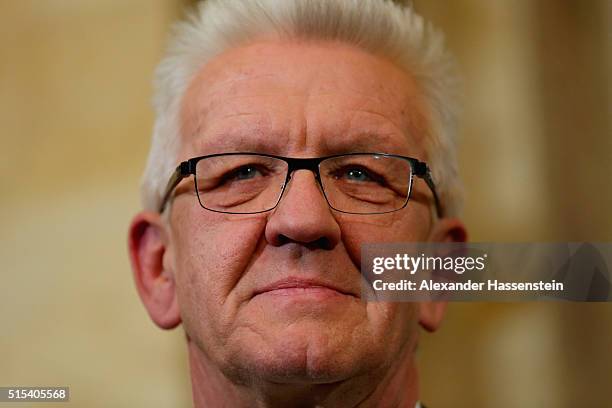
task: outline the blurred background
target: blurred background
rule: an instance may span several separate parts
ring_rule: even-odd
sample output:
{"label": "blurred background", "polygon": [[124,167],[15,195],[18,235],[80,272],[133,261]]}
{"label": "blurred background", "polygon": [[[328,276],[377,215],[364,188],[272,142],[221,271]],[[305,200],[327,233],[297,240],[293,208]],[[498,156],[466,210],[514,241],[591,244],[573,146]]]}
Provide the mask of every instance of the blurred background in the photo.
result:
{"label": "blurred background", "polygon": [[[152,325],[134,289],[126,249],[126,232],[131,217],[139,210],[138,185],[147,154],[153,118],[150,106],[152,73],[163,52],[168,27],[192,1],[184,0],[0,0],[0,244],[0,386],[71,386],[71,407],[179,407],[192,405],[183,330],[164,332]],[[460,164],[467,191],[465,218],[472,241],[556,242],[573,241],[612,241],[612,27],[612,2],[608,0],[414,0],[414,8],[444,30],[464,76],[464,109],[461,131]],[[612,378],[612,304],[534,303],[452,303],[441,331],[424,335],[419,354],[423,400],[431,407],[608,407]]]}

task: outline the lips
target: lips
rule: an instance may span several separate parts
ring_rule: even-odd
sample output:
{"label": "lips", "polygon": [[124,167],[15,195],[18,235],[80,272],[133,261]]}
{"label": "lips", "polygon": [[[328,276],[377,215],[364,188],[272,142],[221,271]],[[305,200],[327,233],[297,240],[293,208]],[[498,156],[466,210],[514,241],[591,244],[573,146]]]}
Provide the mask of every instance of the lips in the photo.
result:
{"label": "lips", "polygon": [[358,297],[355,293],[343,288],[336,284],[322,280],[316,279],[299,278],[295,277],[290,277],[277,281],[258,289],[254,292],[253,297],[264,293],[284,295],[288,295],[300,293],[305,293],[319,291],[332,291],[338,293],[336,294]]}

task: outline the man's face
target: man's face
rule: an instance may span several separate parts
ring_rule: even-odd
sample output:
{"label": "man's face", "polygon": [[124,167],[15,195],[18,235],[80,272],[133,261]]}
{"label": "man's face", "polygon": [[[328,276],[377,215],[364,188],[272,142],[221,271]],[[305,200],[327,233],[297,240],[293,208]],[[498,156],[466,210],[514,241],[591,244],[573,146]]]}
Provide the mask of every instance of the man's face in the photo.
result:
{"label": "man's face", "polygon": [[[334,382],[385,367],[414,345],[418,318],[416,305],[363,301],[360,297],[360,245],[369,242],[427,241],[432,226],[429,193],[422,180],[416,180],[413,198],[401,211],[382,215],[351,215],[330,210],[312,172],[299,169],[292,178],[276,210],[256,215],[219,214],[201,208],[189,180],[182,181],[171,209],[165,264],[174,274],[182,322],[191,341],[226,374],[240,380],[247,373],[278,382],[305,381]],[[420,94],[410,76],[386,60],[349,46],[333,43],[261,42],[231,50],[213,59],[201,71],[187,91],[182,109],[182,148],[179,159],[222,152],[259,152],[292,157],[313,157],[352,152],[388,152],[426,160],[423,144],[427,121]]]}

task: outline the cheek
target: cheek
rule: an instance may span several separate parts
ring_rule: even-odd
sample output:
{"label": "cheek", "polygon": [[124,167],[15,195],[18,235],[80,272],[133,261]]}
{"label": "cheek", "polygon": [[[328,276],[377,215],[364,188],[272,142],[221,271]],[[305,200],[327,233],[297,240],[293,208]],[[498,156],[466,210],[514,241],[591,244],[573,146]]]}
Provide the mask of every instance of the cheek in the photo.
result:
{"label": "cheek", "polygon": [[342,239],[344,245],[351,258],[358,266],[360,262],[361,245],[367,243],[426,242],[428,237],[431,226],[427,210],[418,206],[408,207],[412,203],[408,203],[407,207],[394,213],[366,217],[340,216],[338,220],[341,227]]}
{"label": "cheek", "polygon": [[232,321],[232,310],[221,309],[230,293],[242,276],[252,258],[259,242],[262,238],[266,220],[260,218],[236,218],[228,219],[227,215],[205,212],[198,208],[196,213],[183,212],[184,216],[172,220],[172,247],[175,251],[174,256],[175,262],[174,269],[179,303],[183,320],[189,334],[196,339],[205,335],[204,331],[211,330],[218,334],[226,323]]}
{"label": "cheek", "polygon": [[418,307],[416,303],[401,302],[397,303],[383,302],[369,302],[366,307],[369,324],[374,334],[372,337],[379,340],[378,347],[373,346],[371,350],[378,350],[381,354],[381,359],[388,358],[395,358],[405,351],[409,352],[415,349],[418,337]]}

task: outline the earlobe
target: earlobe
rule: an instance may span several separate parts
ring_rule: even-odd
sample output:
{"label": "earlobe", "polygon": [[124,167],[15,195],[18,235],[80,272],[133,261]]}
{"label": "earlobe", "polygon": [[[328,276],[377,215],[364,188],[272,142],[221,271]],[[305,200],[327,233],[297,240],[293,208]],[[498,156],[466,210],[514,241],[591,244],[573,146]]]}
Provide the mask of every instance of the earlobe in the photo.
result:
{"label": "earlobe", "polygon": [[[468,238],[466,229],[464,225],[459,219],[453,218],[442,218],[435,223],[428,238],[428,242],[466,242]],[[445,301],[423,302],[419,304],[419,323],[427,331],[432,332],[438,329],[442,321],[447,304]]]}
{"label": "earlobe", "polygon": [[163,225],[159,214],[152,212],[140,212],[133,220],[130,226],[128,240],[130,257],[135,283],[140,297],[152,320],[160,327],[166,329],[174,328],[181,322],[180,313],[176,296],[175,282],[173,273],[164,266],[164,258],[167,248],[167,243],[164,237]]}
{"label": "earlobe", "polygon": [[436,331],[439,327],[442,321],[446,307],[447,302],[439,301],[437,302],[423,302],[419,304],[419,322],[422,327],[426,330],[430,332]]}
{"label": "earlobe", "polygon": [[430,232],[428,239],[429,242],[467,242],[468,237],[466,228],[462,221],[456,218],[442,218],[435,222]]}

